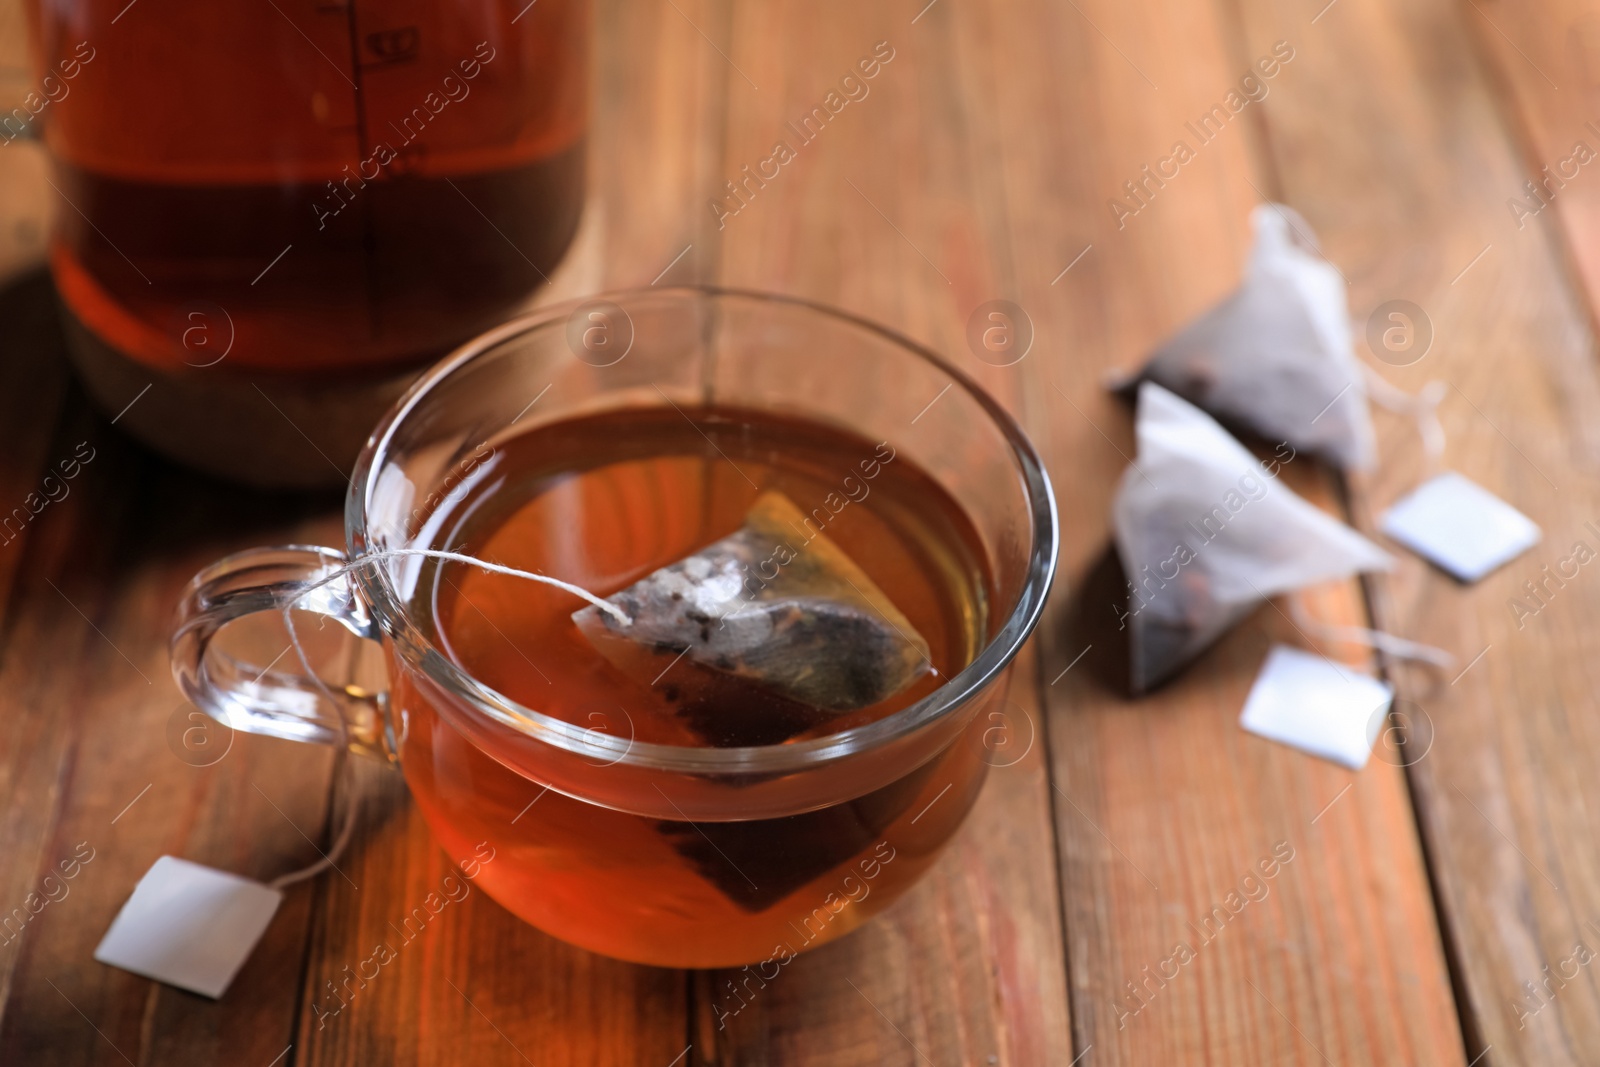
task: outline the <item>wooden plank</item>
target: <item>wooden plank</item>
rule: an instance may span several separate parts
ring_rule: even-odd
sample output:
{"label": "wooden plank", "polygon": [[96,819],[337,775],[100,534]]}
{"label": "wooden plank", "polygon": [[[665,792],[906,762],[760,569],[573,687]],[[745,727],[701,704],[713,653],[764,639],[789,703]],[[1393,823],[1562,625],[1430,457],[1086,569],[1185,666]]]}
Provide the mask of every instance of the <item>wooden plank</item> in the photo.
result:
{"label": "wooden plank", "polygon": [[296,825],[316,833],[324,817],[328,768],[325,752],[242,737],[214,767],[195,768],[180,760],[171,746],[171,720],[187,709],[167,678],[165,641],[173,604],[188,576],[205,561],[259,539],[325,538],[337,523],[287,525],[295,506],[218,486],[163,466],[94,421],[81,397],[56,445],[87,438],[95,452],[65,499],[41,513],[23,568],[0,676],[7,733],[0,776],[9,857],[4,869],[7,910],[60,889],[59,864],[86,848],[94,857],[7,945],[0,1061],[38,1063],[208,1060],[235,1053],[269,1060],[287,1045],[309,908],[290,900],[225,1001],[202,1009],[192,997],[89,961],[94,947],[139,877],[160,854],[174,854],[263,877],[304,862],[310,851]]}
{"label": "wooden plank", "polygon": [[1600,292],[1600,246],[1592,238],[1600,224],[1600,183],[1594,182],[1589,163],[1600,150],[1600,115],[1594,107],[1600,100],[1600,12],[1576,0],[1539,0],[1514,14],[1494,5],[1472,4],[1459,12],[1468,40],[1486,60],[1486,88],[1504,119],[1521,158],[1511,185],[1482,190],[1486,201],[1500,206],[1500,219],[1486,211],[1484,221],[1503,234],[1514,229],[1520,239],[1531,228],[1556,237],[1552,248],[1572,267],[1591,318]]}
{"label": "wooden plank", "polygon": [[[685,1049],[685,979],[675,972],[629,964],[584,952],[535,930],[477,891],[456,900],[443,879],[456,871],[433,840],[397,773],[365,762],[354,767],[363,808],[351,853],[339,864],[347,876],[326,878],[317,889],[317,915],[296,1045],[296,1063],[477,1064],[603,1065],[666,1064]],[[421,929],[404,924],[430,895],[451,901]],[[381,943],[395,954],[369,981],[355,982]]]}
{"label": "wooden plank", "polygon": [[[50,283],[36,272],[9,282],[0,302],[7,329],[6,359],[0,362],[0,489],[8,516],[15,505],[39,512],[0,546],[0,599],[6,645],[0,667],[5,705],[0,781],[7,862],[0,871],[6,914],[64,890],[20,931],[10,927],[0,948],[0,1061],[37,1063],[124,1062],[124,1055],[154,1062],[211,1062],[232,1054],[267,1062],[288,1044],[309,913],[308,901],[287,904],[226,1000],[208,1011],[193,1011],[196,999],[90,962],[92,948],[155,855],[171,853],[266,877],[299,861],[306,846],[290,819],[316,833],[322,822],[328,767],[325,755],[243,736],[215,768],[188,767],[169,750],[169,722],[186,709],[167,678],[165,647],[172,606],[190,573],[222,554],[264,540],[320,540],[338,533],[338,520],[296,529],[282,523],[306,506],[229,490],[158,464],[96,419],[70,382]],[[0,273],[37,260],[53,204],[43,173],[43,149],[18,142],[0,158],[5,217],[0,224]],[[278,813],[251,784],[258,780],[281,790]],[[63,884],[60,865],[87,853],[94,857]]]}
{"label": "wooden plank", "polygon": [[[419,954],[329,1033],[313,1036],[311,979],[348,961],[339,954],[406,901],[403,894],[442,862],[389,771],[365,767],[368,808],[346,870],[372,876],[363,899],[341,899],[324,881],[294,888],[250,961],[223,1000],[215,1005],[89,961],[94,944],[155,856],[168,852],[266,879],[315,856],[302,833],[327,847],[330,764],[327,752],[242,735],[215,767],[190,768],[167,752],[169,720],[182,706],[166,675],[165,638],[181,586],[196,569],[238,547],[278,542],[338,543],[340,523],[327,498],[293,501],[230,489],[173,469],[98,427],[77,399],[70,431],[52,439],[50,402],[66,378],[54,351],[34,363],[7,360],[7,374],[34,373],[38,384],[6,393],[1,403],[18,409],[3,431],[19,438],[0,485],[24,494],[36,463],[85,431],[99,453],[66,500],[41,515],[38,546],[13,545],[0,577],[23,573],[3,664],[6,738],[0,756],[8,862],[0,876],[6,900],[19,905],[79,840],[97,850],[66,899],[45,909],[14,944],[0,945],[0,1061],[42,1063],[124,1062],[319,1062],[376,1045],[443,1062],[458,1062],[462,1047],[495,1035],[475,1012],[482,1008],[541,1062],[667,1062],[683,1048],[685,987],[680,976],[593,958],[539,935],[480,898],[461,911],[462,928],[440,927],[436,943],[475,948],[487,968],[439,973]],[[708,120],[703,41],[665,4],[653,17],[607,10],[601,22],[628,29],[606,37],[598,76],[613,110],[595,132],[604,154],[682,134],[677,167],[657,151],[649,184],[631,170],[596,171],[583,246],[570,258],[549,297],[602,284],[648,283],[674,258],[690,212],[663,213],[659,237],[647,233],[648,199],[686,186],[704,138],[683,131]],[[662,91],[625,99],[646,67]],[[499,1043],[475,1058],[520,1062],[517,1050]],[[659,133],[654,107],[674,107],[678,126]],[[54,314],[42,292],[24,298],[34,318]],[[477,1006],[469,1009],[444,980],[453,976]],[[284,519],[309,510],[316,521],[287,526]],[[683,257],[676,276],[695,269],[694,256]],[[603,1033],[610,1060],[596,1052]]]}
{"label": "wooden plank", "polygon": [[[437,887],[447,870],[444,857],[392,771],[361,767],[362,816],[345,868],[351,879],[325,877],[294,894],[316,894],[316,912],[297,1024],[295,1064],[500,1064],[667,1064],[686,1051],[688,985],[683,974],[605,959],[549,938],[476,893],[449,907],[337,1016],[326,1016],[332,1004],[325,983],[344,981],[344,968],[370,956],[378,942],[396,940],[390,926]],[[574,249],[534,302],[541,304],[603,289],[705,278],[715,252],[707,216],[698,203],[721,124],[722,59],[701,35],[725,35],[726,4],[683,0],[644,5],[612,0],[598,5],[589,201]]]}
{"label": "wooden plank", "polygon": [[[0,625],[5,621],[13,587],[37,516],[72,493],[74,480],[64,475],[81,471],[79,442],[61,442],[54,433],[66,406],[69,379],[51,286],[43,273],[35,271],[0,287],[0,317],[8,332],[7,358],[0,359],[0,487]],[[12,183],[15,172],[0,170],[0,196]]]}
{"label": "wooden plank", "polygon": [[695,1063],[860,1065],[940,1063],[1011,1064],[1065,1063],[1068,1036],[1059,901],[1049,866],[1052,843],[1043,723],[1036,697],[1037,663],[1030,650],[1018,662],[1009,703],[996,708],[1003,716],[981,798],[944,855],[907,896],[857,932],[788,963],[773,981],[756,988],[738,971],[697,973]]}
{"label": "wooden plank", "polygon": [[[1379,618],[1391,629],[1453,649],[1470,668],[1459,681],[1430,688],[1425,678],[1407,679],[1406,691],[1432,722],[1432,745],[1411,770],[1453,952],[1472,1053],[1490,1064],[1594,1064],[1600,1044],[1600,984],[1573,956],[1600,946],[1600,867],[1595,862],[1600,790],[1591,771],[1600,752],[1594,697],[1595,619],[1600,593],[1587,574],[1549,582],[1540,601],[1529,596],[1524,582],[1543,582],[1580,539],[1594,547],[1600,437],[1593,417],[1600,394],[1591,329],[1597,280],[1594,168],[1584,166],[1533,219],[1507,205],[1533,204],[1524,183],[1571,154],[1574,140],[1600,149],[1592,129],[1596,60],[1593,13],[1580,5],[1545,2],[1526,8],[1414,0],[1400,5],[1344,0],[1317,24],[1323,46],[1307,50],[1300,81],[1275,104],[1272,141],[1288,197],[1306,212],[1351,280],[1358,317],[1391,298],[1412,300],[1430,318],[1435,344],[1421,362],[1385,373],[1407,390],[1435,378],[1451,383],[1441,414],[1449,437],[1448,464],[1511,502],[1543,526],[1545,543],[1475,586],[1462,586],[1411,557],[1392,579],[1377,584]],[[1383,425],[1385,453],[1393,457],[1357,498],[1369,516],[1414,484],[1420,473],[1409,429],[1392,421]],[[1251,38],[1258,43],[1296,15],[1289,4],[1246,4]],[[1338,92],[1359,69],[1372,91],[1356,98]],[[1574,276],[1590,295],[1574,297]]]}
{"label": "wooden plank", "polygon": [[[736,10],[727,70],[728,126],[721,169],[698,209],[722,224],[721,284],[791,293],[852,310],[924,339],[1019,410],[1025,405],[1017,372],[982,364],[966,350],[965,319],[981,301],[1010,295],[1014,285],[1013,238],[993,200],[1001,176],[985,157],[996,134],[993,83],[1005,66],[989,40],[989,22],[1029,16],[943,4],[915,22],[916,6],[745,4]],[[1034,747],[1015,766],[995,767],[966,826],[917,889],[864,929],[791,963],[719,1029],[736,973],[714,973],[697,982],[697,1062],[786,1064],[1065,1063],[1071,1060],[1058,894],[1035,660],[1028,654],[1012,675],[1012,730],[1033,736]],[[796,129],[830,91],[855,97],[825,125]],[[781,139],[796,155],[765,183],[746,181]],[[856,65],[876,54],[882,64],[873,78],[861,79]],[[741,197],[729,195],[728,182],[741,183]]]}
{"label": "wooden plank", "polygon": [[580,229],[568,256],[532,301],[539,306],[612,289],[705,282],[714,277],[718,248],[701,201],[719,165],[725,67],[713,47],[700,33],[716,34],[729,18],[726,0],[651,5],[643,11],[608,0],[596,5],[589,192]]}
{"label": "wooden plank", "polygon": [[[165,645],[172,605],[193,570],[229,551],[263,540],[319,540],[337,532],[337,521],[297,530],[282,522],[305,507],[228,490],[154,462],[95,417],[69,380],[53,291],[42,272],[8,280],[0,305],[7,328],[6,358],[0,362],[0,493],[9,523],[0,550],[0,612],[6,644],[0,663],[4,732],[0,748],[0,836],[8,856],[0,880],[9,926],[0,945],[0,1061],[39,1063],[122,1062],[125,1055],[156,1062],[208,1062],[234,1053],[266,1062],[288,1043],[309,912],[305,901],[287,904],[226,1001],[209,1011],[193,1012],[193,998],[90,962],[93,946],[154,856],[169,852],[266,877],[298,861],[305,844],[287,818],[317,832],[326,794],[327,758],[285,744],[242,738],[217,767],[189,767],[170,752],[169,722],[186,708],[167,679]],[[39,146],[17,142],[0,157],[5,219],[0,219],[0,274],[38,260],[53,205]],[[250,785],[256,779],[282,789],[280,814]],[[14,916],[58,895],[18,931]],[[78,874],[62,882],[63,861]],[[34,516],[21,523],[16,506]]]}
{"label": "wooden plank", "polygon": [[[1237,280],[1248,240],[1245,214],[1273,183],[1251,163],[1252,119],[1236,120],[1202,142],[1184,125],[1218,105],[1268,46],[1254,39],[1247,57],[1229,46],[1235,24],[1203,5],[1163,4],[1157,9],[1086,3],[1021,20],[996,19],[997,50],[1016,68],[1061,74],[1048,92],[1015,88],[1001,114],[1018,115],[1019,133],[998,141],[1008,206],[1013,204],[1023,298],[1053,359],[1037,363],[1032,393],[1042,408],[1030,422],[1069,508],[1062,563],[1070,596],[1060,596],[1042,653],[1049,678],[1093,644],[1097,650],[1048,689],[1077,1055],[1091,1051],[1096,1063],[1464,1063],[1404,777],[1379,759],[1355,775],[1240,731],[1237,716],[1265,651],[1272,642],[1304,643],[1275,608],[1261,610],[1174,683],[1141,701],[1129,701],[1116,656],[1094,665],[1117,637],[1111,621],[1120,590],[1107,560],[1109,500],[1133,447],[1129,411],[1105,395],[1099,378],[1109,365],[1131,366],[1161,337],[1224,294]],[[1141,201],[1128,200],[1125,187],[1183,140],[1196,155]],[[1351,583],[1320,595],[1318,610],[1329,618],[1359,619],[1359,591]],[[1290,484],[1328,500],[1326,484],[1307,461],[1287,469]],[[1217,933],[1202,917],[1253,892],[1259,894]],[[1271,93],[1285,93],[1298,72],[1295,59],[1272,79]],[[1064,276],[1059,273],[1090,244],[1093,249]],[[1129,208],[1114,214],[1108,203],[1120,195]]]}

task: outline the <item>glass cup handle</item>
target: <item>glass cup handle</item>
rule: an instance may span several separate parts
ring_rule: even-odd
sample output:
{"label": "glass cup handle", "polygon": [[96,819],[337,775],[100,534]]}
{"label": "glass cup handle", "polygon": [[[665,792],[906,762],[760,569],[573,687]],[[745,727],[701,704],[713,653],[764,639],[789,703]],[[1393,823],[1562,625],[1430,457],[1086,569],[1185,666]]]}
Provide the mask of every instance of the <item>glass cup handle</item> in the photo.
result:
{"label": "glass cup handle", "polygon": [[[398,748],[388,723],[386,690],[365,688],[356,680],[356,655],[325,656],[328,639],[303,621],[308,613],[337,623],[355,637],[377,642],[381,634],[348,573],[329,578],[349,563],[345,552],[311,545],[250,549],[221,559],[192,578],[179,606],[169,649],[173,676],[185,696],[208,715],[233,729],[337,747],[347,742],[353,750],[393,761]],[[303,648],[325,662],[318,675],[327,673],[330,657],[344,663],[343,677],[312,679],[281,624],[283,608],[292,603],[300,619],[296,628]],[[226,626],[258,614],[263,625],[246,624],[247,642],[219,636]]]}

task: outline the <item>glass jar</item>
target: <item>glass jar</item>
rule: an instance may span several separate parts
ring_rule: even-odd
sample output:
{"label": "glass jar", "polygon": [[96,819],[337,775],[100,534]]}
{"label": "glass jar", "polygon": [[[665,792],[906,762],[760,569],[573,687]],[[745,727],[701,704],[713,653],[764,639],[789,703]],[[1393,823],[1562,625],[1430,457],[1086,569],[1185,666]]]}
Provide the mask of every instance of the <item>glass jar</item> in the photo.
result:
{"label": "glass jar", "polygon": [[27,121],[40,124],[63,203],[49,254],[75,362],[92,395],[123,427],[167,454],[219,474],[262,484],[340,483],[373,422],[424,366],[512,312],[545,278],[573,238],[583,200],[589,22],[587,0],[282,0],[250,5],[116,0],[30,0],[29,16],[41,89]]}

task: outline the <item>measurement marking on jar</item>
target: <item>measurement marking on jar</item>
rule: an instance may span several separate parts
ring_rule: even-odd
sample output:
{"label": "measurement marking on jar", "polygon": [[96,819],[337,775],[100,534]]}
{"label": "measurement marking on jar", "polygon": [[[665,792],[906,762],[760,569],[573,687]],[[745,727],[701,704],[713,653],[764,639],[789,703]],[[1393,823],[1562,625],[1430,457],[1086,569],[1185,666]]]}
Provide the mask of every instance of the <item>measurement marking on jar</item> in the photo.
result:
{"label": "measurement marking on jar", "polygon": [[910,821],[913,826],[935,804],[948,792],[953,785],[953,782],[946,785],[935,798],[926,805],[918,815]]}

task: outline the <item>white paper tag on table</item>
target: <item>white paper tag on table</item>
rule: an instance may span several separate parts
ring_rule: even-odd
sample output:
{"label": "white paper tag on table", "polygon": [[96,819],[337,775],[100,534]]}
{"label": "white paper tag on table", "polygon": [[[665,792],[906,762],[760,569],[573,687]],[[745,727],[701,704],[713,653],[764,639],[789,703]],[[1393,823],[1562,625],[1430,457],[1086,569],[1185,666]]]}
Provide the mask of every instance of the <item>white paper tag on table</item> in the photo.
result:
{"label": "white paper tag on table", "polygon": [[1539,542],[1542,530],[1531,519],[1495,495],[1458,473],[1447,471],[1426,482],[1394,504],[1380,519],[1379,530],[1464,582],[1475,582]]}
{"label": "white paper tag on table", "polygon": [[170,856],[162,856],[142,878],[95,951],[95,960],[215,999],[220,998],[261,937],[283,898],[283,892],[249,879]]}
{"label": "white paper tag on table", "polygon": [[1271,650],[1247,698],[1240,722],[1245,730],[1357,770],[1365,766],[1394,694],[1390,686],[1358,670],[1289,646],[1277,645]]}

